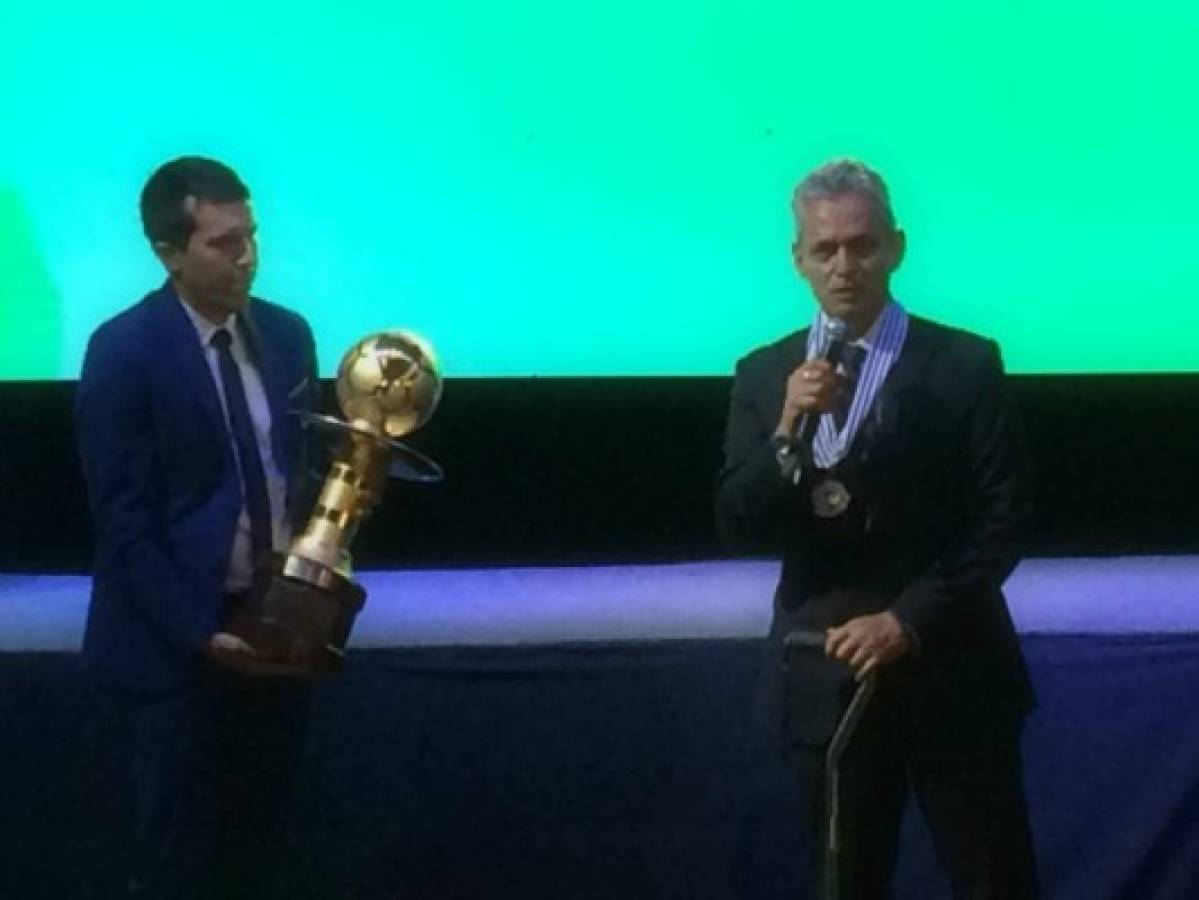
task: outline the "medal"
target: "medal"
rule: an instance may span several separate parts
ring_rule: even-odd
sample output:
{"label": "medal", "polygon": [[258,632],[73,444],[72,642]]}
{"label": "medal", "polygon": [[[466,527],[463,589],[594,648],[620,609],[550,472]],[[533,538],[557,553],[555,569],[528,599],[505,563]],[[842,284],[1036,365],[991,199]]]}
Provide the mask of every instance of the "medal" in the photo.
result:
{"label": "medal", "polygon": [[815,515],[822,518],[833,518],[841,515],[847,511],[852,498],[846,486],[840,481],[834,478],[827,478],[816,485],[811,492],[811,499]]}

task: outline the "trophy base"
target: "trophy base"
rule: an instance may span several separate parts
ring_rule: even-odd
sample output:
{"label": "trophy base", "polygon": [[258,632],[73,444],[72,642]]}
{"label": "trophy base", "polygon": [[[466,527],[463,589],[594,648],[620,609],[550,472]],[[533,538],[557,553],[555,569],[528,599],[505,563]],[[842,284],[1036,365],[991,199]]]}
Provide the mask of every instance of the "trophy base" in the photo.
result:
{"label": "trophy base", "polygon": [[329,569],[319,567],[319,583],[295,576],[294,572],[311,572],[315,564],[279,553],[272,556],[269,568],[257,579],[246,599],[233,609],[224,629],[249,643],[261,656],[248,666],[248,674],[299,677],[329,674],[340,670],[344,661],[344,650],[356,616],[365,602],[366,593],[361,587]]}

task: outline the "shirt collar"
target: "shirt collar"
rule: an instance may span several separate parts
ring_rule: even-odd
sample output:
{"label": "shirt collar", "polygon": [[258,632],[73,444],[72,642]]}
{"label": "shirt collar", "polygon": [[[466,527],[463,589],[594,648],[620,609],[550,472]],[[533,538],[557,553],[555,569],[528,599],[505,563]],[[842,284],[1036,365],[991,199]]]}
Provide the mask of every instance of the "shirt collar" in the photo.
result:
{"label": "shirt collar", "polygon": [[[849,342],[849,346],[855,346],[860,347],[868,353],[874,350],[877,343],[882,324],[889,314],[892,307],[896,305],[894,299],[888,299],[880,310],[874,321],[865,333],[858,338]],[[819,310],[817,320],[814,327],[818,327],[823,337],[829,319],[823,310]]]}
{"label": "shirt collar", "polygon": [[235,327],[236,317],[235,313],[230,313],[225,322],[216,325],[193,308],[179,296],[178,300],[194,327],[202,345],[208,347],[215,333],[223,329],[228,330],[232,339],[236,341],[237,335]]}
{"label": "shirt collar", "polygon": [[858,338],[851,342],[851,345],[861,347],[868,352],[872,351],[875,347],[881,326],[888,312],[889,307],[893,305],[894,300],[888,299],[884,305],[868,330]]}

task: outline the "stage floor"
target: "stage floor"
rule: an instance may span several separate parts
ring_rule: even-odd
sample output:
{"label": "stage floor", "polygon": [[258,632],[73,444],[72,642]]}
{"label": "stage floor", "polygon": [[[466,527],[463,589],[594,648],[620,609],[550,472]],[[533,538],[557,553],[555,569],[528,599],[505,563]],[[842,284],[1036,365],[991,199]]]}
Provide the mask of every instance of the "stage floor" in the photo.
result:
{"label": "stage floor", "polygon": [[[317,684],[286,896],[295,900],[524,900],[539,896],[579,900],[791,900],[802,882],[805,845],[790,781],[750,715],[777,566],[758,561],[675,565],[369,572],[360,576],[371,593],[345,673]],[[1199,895],[1199,595],[1199,557],[1031,560],[1016,570],[1007,589],[1040,703],[1025,727],[1026,777],[1045,896],[1060,900],[1181,900]],[[116,896],[131,813],[123,739],[106,710],[104,697],[80,675],[77,650],[87,607],[87,577],[0,575],[0,792],[1,896],[33,900]],[[927,836],[914,815],[906,825],[895,900],[942,900],[947,896]]]}
{"label": "stage floor", "polygon": [[[737,561],[665,565],[382,571],[358,573],[370,596],[356,626],[351,646],[362,648],[406,646],[535,644],[568,642],[732,638],[755,638],[766,632],[778,566],[775,562]],[[1026,560],[1009,579],[1006,590],[1016,625],[1022,634],[1138,634],[1199,632],[1199,556],[1047,559]],[[0,652],[77,650],[81,639],[90,579],[84,576],[0,574]]]}

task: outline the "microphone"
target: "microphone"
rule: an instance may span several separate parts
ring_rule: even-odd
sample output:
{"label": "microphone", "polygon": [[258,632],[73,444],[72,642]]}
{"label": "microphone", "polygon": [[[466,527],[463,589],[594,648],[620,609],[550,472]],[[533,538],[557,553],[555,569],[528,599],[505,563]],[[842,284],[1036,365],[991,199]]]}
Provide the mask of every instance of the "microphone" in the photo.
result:
{"label": "microphone", "polygon": [[[848,326],[844,320],[838,318],[826,317],[824,328],[825,343],[822,352],[814,358],[827,361],[836,369],[840,362],[845,349]],[[815,410],[804,413],[797,418],[792,430],[790,439],[793,456],[801,448],[807,451],[806,455],[810,458],[810,446],[817,430],[822,412]]]}

